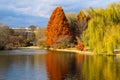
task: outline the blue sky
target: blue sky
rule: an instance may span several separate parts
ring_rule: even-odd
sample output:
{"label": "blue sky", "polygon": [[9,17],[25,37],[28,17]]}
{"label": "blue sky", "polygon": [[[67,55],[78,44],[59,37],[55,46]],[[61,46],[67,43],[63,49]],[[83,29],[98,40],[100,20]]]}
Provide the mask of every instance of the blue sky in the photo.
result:
{"label": "blue sky", "polygon": [[90,7],[97,8],[101,7],[105,8],[109,3],[120,2],[120,0],[0,0],[0,23],[3,23],[8,25],[12,27],[26,27],[30,25],[34,25],[44,27],[46,26],[50,16],[52,12],[56,6],[62,6],[64,10],[66,13],[69,12],[76,12],[76,13],[80,11],[81,9],[85,9]]}

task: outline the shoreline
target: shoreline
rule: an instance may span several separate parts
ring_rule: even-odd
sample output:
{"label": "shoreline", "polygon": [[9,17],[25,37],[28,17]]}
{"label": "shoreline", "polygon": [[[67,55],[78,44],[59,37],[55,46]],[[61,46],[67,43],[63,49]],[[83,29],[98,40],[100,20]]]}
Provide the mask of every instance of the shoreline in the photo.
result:
{"label": "shoreline", "polygon": [[27,47],[20,47],[17,49],[25,49],[23,48],[30,49],[42,49],[38,46],[31,46]]}
{"label": "shoreline", "polygon": [[38,46],[30,46],[28,47],[20,47],[17,49],[22,49],[26,48],[27,49],[41,49],[53,51],[57,51],[66,52],[70,52],[82,54],[91,55],[96,55],[94,54],[90,51],[83,51],[77,50],[74,48],[61,49],[57,49],[49,48],[50,49],[45,48],[41,48]]}
{"label": "shoreline", "polygon": [[90,51],[82,51],[74,49],[69,48],[67,49],[56,49],[50,48],[47,50],[56,51],[67,52],[71,52],[81,54],[92,55],[96,55],[94,54]]}
{"label": "shoreline", "polygon": [[[38,46],[30,46],[28,47],[18,47],[21,49],[25,48],[30,49],[42,49],[46,50],[55,51],[67,52],[71,52],[80,54],[91,55],[97,55],[110,56],[120,56],[119,52],[118,54],[94,54],[93,52],[89,51],[81,51],[74,48],[70,48],[62,49],[55,49],[51,48],[47,49],[48,48],[42,48]],[[115,49],[115,51],[119,51],[120,53],[120,49]]]}
{"label": "shoreline", "polygon": [[47,50],[56,51],[67,52],[71,52],[75,53],[88,55],[92,55],[105,56],[120,56],[120,49],[116,49],[113,51],[116,51],[114,52],[119,51],[118,54],[105,54],[107,53],[99,54],[95,54],[91,51],[81,51],[74,48],[70,49],[72,48],[62,49],[56,49],[50,48]]}

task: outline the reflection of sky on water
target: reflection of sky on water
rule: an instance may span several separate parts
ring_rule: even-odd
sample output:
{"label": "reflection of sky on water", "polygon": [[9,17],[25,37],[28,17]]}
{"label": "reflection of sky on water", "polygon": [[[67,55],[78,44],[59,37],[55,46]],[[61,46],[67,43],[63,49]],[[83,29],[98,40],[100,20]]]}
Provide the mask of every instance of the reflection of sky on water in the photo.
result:
{"label": "reflection of sky on water", "polygon": [[[4,51],[0,51],[0,80],[107,80],[120,80],[120,57],[118,56],[91,56],[83,55],[72,53],[57,52],[51,51],[48,52],[43,50],[35,49],[23,49],[20,51],[21,50]],[[30,51],[30,54],[31,55],[26,55],[29,54],[29,53],[26,52]],[[21,52],[22,55],[20,55]],[[18,53],[19,51],[20,53]],[[8,55],[9,54],[11,55]],[[15,55],[16,54],[18,55]]]}
{"label": "reflection of sky on water", "polygon": [[[46,74],[45,59],[45,54],[41,53],[43,54],[40,53],[42,52],[39,52],[40,50],[35,51],[36,52],[34,53],[36,54],[32,53],[33,51],[30,52],[33,54],[31,55],[17,55],[16,56],[14,52],[16,51],[16,54],[19,50],[14,50],[9,52],[11,53],[10,54],[12,53],[13,55],[7,55],[8,53],[4,55],[0,55],[0,80],[2,79],[3,80],[47,80]],[[24,50],[22,51],[27,51],[28,50]],[[21,53],[23,54],[25,52]],[[45,53],[45,50],[44,52]]]}
{"label": "reflection of sky on water", "polygon": [[[35,59],[36,57],[40,57],[38,56],[24,56],[25,59],[22,59],[25,60],[21,62],[17,61],[14,61],[14,63],[11,63],[13,64],[9,66],[9,69],[7,73],[9,74],[7,74],[8,80],[17,80],[15,79],[20,80],[22,79],[23,80],[40,80],[42,78],[44,80],[46,80],[46,70],[45,72],[46,68],[45,70],[45,65],[42,61],[42,64],[40,60],[39,62],[39,59]],[[21,60],[20,58],[22,57],[19,57],[19,60]]]}
{"label": "reflection of sky on water", "polygon": [[0,53],[3,53],[1,54],[0,55],[9,55],[7,54],[12,55],[28,55],[41,54],[45,54],[47,52],[45,50],[37,49],[15,49],[17,50],[12,50],[0,51]]}

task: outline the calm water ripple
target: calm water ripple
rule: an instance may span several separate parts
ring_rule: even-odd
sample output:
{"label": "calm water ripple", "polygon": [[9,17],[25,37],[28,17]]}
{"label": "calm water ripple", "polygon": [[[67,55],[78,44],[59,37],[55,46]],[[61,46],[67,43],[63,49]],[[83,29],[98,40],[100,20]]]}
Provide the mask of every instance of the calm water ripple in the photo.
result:
{"label": "calm water ripple", "polygon": [[19,50],[4,51],[0,51],[0,80],[120,80],[120,57],[118,56],[92,56],[82,55],[74,53],[56,52],[52,51],[48,51],[37,49],[17,49]]}

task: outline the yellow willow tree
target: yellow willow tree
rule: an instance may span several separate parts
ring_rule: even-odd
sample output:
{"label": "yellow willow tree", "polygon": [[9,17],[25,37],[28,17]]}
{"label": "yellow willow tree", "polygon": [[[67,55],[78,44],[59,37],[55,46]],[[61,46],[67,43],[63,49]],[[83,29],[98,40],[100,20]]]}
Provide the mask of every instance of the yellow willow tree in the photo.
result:
{"label": "yellow willow tree", "polygon": [[113,4],[109,5],[106,9],[93,9],[91,8],[87,10],[87,13],[90,15],[91,19],[88,24],[88,28],[84,31],[82,35],[82,39],[84,42],[85,46],[89,46],[92,51],[95,51],[93,52],[98,54],[102,53],[113,54],[115,49],[118,49],[120,45],[120,35],[119,37],[120,31],[120,12],[119,7],[120,9],[120,5],[119,3],[117,4]]}

